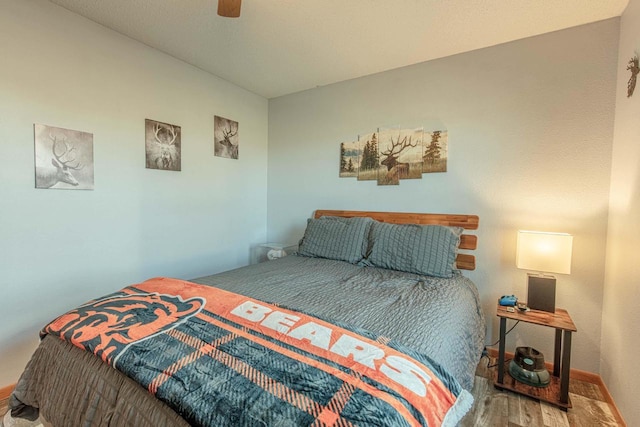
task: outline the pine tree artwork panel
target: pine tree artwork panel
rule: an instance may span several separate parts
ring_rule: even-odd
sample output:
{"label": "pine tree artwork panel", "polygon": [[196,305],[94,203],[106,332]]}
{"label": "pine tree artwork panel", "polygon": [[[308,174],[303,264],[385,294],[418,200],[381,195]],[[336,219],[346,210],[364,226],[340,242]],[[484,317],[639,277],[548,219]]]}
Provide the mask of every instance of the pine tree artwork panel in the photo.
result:
{"label": "pine tree artwork panel", "polygon": [[423,145],[424,149],[422,173],[428,173],[447,172],[448,132],[446,131],[439,131],[425,132]]}
{"label": "pine tree artwork panel", "polygon": [[373,180],[377,181],[378,177],[379,160],[378,147],[378,132],[372,132],[364,135],[360,135],[358,140],[359,142],[360,160],[357,180]]}
{"label": "pine tree artwork panel", "polygon": [[351,142],[343,142],[340,146],[340,168],[339,177],[358,177],[359,157],[360,159],[359,145],[358,141],[353,141]]}

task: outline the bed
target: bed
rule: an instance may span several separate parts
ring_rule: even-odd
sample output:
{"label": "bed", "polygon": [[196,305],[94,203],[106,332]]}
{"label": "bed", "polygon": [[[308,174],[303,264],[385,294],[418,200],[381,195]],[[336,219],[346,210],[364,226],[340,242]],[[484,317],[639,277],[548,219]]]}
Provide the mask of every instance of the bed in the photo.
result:
{"label": "bed", "polygon": [[[478,227],[478,216],[317,210],[307,226],[298,254],[186,282],[160,278],[129,287],[109,297],[134,296],[157,289],[187,289],[191,290],[171,302],[184,318],[196,320],[195,308],[203,291],[211,302],[227,296],[236,302],[227,311],[244,316],[245,324],[227,321],[208,311],[220,327],[229,328],[231,323],[236,333],[258,343],[242,343],[214,356],[233,370],[233,381],[216,373],[207,383],[218,387],[208,391],[195,381],[211,364],[194,365],[188,353],[182,354],[159,337],[171,336],[201,350],[215,339],[186,335],[177,327],[160,325],[160,331],[133,343],[141,349],[133,351],[127,342],[121,345],[128,350],[124,356],[113,356],[112,349],[94,345],[98,338],[86,339],[84,350],[64,337],[80,336],[77,329],[68,332],[69,317],[62,316],[43,329],[41,342],[17,384],[5,420],[37,420],[39,415],[55,426],[91,425],[177,426],[200,425],[453,425],[470,408],[474,373],[484,345],[485,324],[476,286],[459,271],[475,269],[475,257],[469,253],[477,247],[477,238],[467,232]],[[441,416],[415,409],[431,397],[412,400],[400,385],[411,388],[401,378],[403,358],[409,361],[413,380],[418,366],[428,372],[427,386],[443,383],[447,388],[433,392],[453,399]],[[254,372],[253,364],[266,364],[265,349],[282,340],[286,358],[271,363],[282,371]],[[137,352],[160,360],[175,352],[173,362],[146,368],[137,358],[125,373],[112,368]],[[342,353],[351,365],[329,358],[340,352],[333,334],[323,348],[320,331],[341,331],[337,341],[361,343]],[[260,325],[277,313],[282,317],[268,329],[254,329],[256,310],[271,314]],[[325,325],[292,340],[293,332],[303,330],[290,319],[310,319],[308,324]],[[308,358],[315,369],[294,367],[292,358]],[[268,398],[248,397],[250,386],[267,390]],[[320,376],[335,388],[323,398],[320,388]],[[409,414],[405,418],[388,415],[390,405]],[[344,393],[344,385],[358,382],[365,389]],[[302,370],[302,377],[283,379],[277,375]],[[379,390],[367,391],[374,385],[384,392],[381,403],[371,399]],[[393,393],[403,400],[400,404],[384,400]],[[378,354],[365,356],[362,346]],[[83,306],[69,313],[76,319]],[[372,370],[387,367],[386,376]],[[366,371],[352,373],[352,364]],[[140,381],[146,374],[154,376],[154,380]],[[106,297],[87,306],[102,304]],[[288,401],[288,406],[280,408],[281,400]],[[234,407],[233,402],[242,402],[246,406]],[[185,408],[178,400],[190,400]],[[212,405],[218,408],[210,415]]]}

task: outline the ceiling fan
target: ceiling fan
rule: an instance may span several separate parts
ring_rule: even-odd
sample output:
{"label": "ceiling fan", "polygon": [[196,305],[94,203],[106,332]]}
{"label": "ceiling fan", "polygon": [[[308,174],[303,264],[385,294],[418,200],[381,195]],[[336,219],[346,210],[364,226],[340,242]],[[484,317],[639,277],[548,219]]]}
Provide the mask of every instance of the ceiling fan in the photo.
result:
{"label": "ceiling fan", "polygon": [[240,16],[241,0],[218,0],[218,8],[217,12],[219,16],[225,17],[236,18]]}

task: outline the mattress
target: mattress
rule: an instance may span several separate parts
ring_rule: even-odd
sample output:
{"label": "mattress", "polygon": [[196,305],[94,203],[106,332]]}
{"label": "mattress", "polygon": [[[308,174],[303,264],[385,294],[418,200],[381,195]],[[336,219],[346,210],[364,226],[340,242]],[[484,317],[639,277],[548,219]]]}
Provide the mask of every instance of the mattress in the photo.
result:
{"label": "mattress", "polygon": [[[352,265],[344,262],[313,258],[290,256],[285,258],[193,280],[194,282],[216,287],[267,302],[306,312],[320,318],[334,320],[389,337],[398,342],[428,355],[446,369],[467,389],[472,388],[474,373],[484,342],[484,322],[476,288],[470,280],[459,274],[450,279],[440,279],[375,268]],[[29,418],[37,416],[34,408],[40,408],[42,415],[55,425],[115,425],[127,424],[134,425],[180,425],[179,417],[169,408],[126,377],[87,353],[64,342],[46,336],[18,383],[10,404],[13,414]]]}

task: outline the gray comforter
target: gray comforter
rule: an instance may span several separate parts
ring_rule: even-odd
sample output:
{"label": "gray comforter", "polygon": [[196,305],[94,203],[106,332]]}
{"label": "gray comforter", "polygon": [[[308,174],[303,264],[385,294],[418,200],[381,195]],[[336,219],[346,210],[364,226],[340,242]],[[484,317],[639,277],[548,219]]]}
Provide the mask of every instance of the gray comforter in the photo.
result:
{"label": "gray comforter", "polygon": [[450,279],[436,278],[378,268],[357,266],[341,261],[293,256],[289,256],[281,259],[197,279],[192,281],[213,286],[328,319],[337,320],[387,336],[430,356],[455,376],[464,388],[471,390],[477,365],[484,345],[485,324],[476,287],[469,279],[459,273]]}
{"label": "gray comforter", "polygon": [[[472,389],[475,369],[483,347],[485,326],[476,288],[470,280],[459,274],[451,279],[440,279],[322,259],[289,256],[282,259],[193,280],[198,283],[211,285],[268,302],[299,310],[325,319],[342,321],[394,339],[430,356],[455,376],[464,388]],[[186,425],[179,415],[131,380],[93,356],[68,343],[46,336],[39,346],[20,379],[11,398],[10,405],[14,417],[35,420],[39,412],[55,426],[78,425],[128,425],[156,427]]]}

